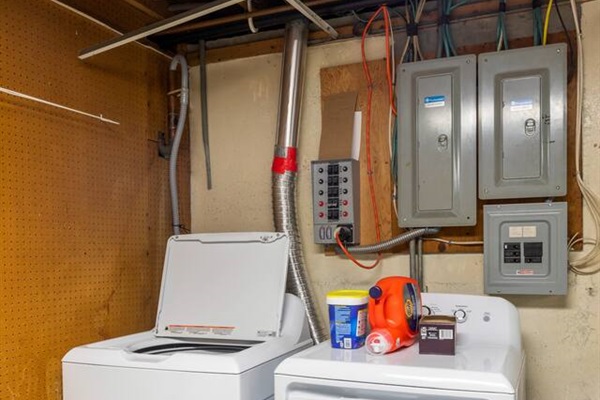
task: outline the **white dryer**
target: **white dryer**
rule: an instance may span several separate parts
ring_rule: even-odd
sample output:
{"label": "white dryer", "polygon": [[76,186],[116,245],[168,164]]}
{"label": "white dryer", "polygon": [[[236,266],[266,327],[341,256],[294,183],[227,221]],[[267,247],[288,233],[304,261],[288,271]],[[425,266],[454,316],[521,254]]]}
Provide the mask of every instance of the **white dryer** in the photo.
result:
{"label": "white dryer", "polygon": [[521,346],[519,317],[515,307],[503,298],[450,294],[422,293],[424,312],[442,315],[457,315],[456,356],[430,355],[420,355],[418,344],[384,356],[370,356],[364,348],[356,350],[333,349],[328,341],[292,356],[280,364],[275,373],[275,400],[340,400],[344,399],[381,400],[525,400],[525,355]]}
{"label": "white dryer", "polygon": [[297,297],[284,293],[285,289],[289,243],[286,235],[278,233],[230,233],[226,234],[199,234],[174,236],[168,241],[155,329],[149,331],[78,347],[68,352],[63,359],[63,400],[163,400],[167,399],[230,400],[264,400],[273,398],[274,370],[282,360],[312,345],[305,316],[304,306]]}

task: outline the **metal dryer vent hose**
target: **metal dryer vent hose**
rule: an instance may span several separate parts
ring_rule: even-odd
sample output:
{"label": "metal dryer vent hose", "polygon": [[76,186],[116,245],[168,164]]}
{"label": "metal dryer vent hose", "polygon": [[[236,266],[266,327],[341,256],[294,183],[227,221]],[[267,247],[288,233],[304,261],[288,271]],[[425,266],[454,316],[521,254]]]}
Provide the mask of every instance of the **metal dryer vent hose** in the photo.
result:
{"label": "metal dryer vent hose", "polygon": [[295,20],[286,25],[282,67],[281,84],[277,130],[277,140],[272,169],[272,187],[273,207],[275,227],[277,231],[286,233],[290,241],[290,249],[288,265],[288,278],[287,287],[288,291],[298,296],[303,302],[307,316],[310,333],[315,342],[319,343],[327,339],[327,334],[319,318],[311,291],[303,256],[302,247],[296,214],[296,194],[297,164],[296,157],[298,141],[298,126],[303,86],[308,33],[307,24],[304,20]]}
{"label": "metal dryer vent hose", "polygon": [[181,226],[179,214],[179,207],[177,181],[177,160],[179,148],[187,115],[187,111],[189,99],[188,88],[188,68],[186,60],[182,55],[176,55],[173,59],[170,65],[170,70],[175,71],[179,63],[181,66],[181,75],[180,104],[180,113],[176,130],[175,136],[173,140],[169,162],[169,176],[172,212],[172,223],[174,234],[179,235],[181,231]]}

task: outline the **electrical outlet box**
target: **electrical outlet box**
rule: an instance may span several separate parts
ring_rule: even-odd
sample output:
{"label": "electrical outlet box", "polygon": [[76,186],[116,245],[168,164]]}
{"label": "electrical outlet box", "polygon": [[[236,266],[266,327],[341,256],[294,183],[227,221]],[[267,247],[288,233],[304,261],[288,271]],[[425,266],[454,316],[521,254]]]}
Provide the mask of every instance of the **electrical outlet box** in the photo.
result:
{"label": "electrical outlet box", "polygon": [[336,244],[334,232],[337,227],[347,227],[349,231],[349,235],[341,239],[348,244],[358,244],[360,240],[360,166],[359,161],[352,159],[313,161],[311,167],[312,174],[313,208],[314,240],[316,244]]}
{"label": "electrical outlet box", "polygon": [[566,96],[567,74],[567,46],[562,43],[551,45],[481,54],[479,60],[479,198],[484,199],[542,197],[562,196],[566,194],[566,161],[567,105]]}
{"label": "electrical outlet box", "polygon": [[541,203],[501,205],[484,205],[484,284],[485,294],[527,294],[564,295],[567,291],[568,254],[567,233],[567,202],[552,203]]}
{"label": "electrical outlet box", "polygon": [[398,68],[397,88],[399,133],[398,138],[398,202],[399,226],[406,227],[447,226],[471,226],[476,225],[476,56],[464,56],[402,64]]}

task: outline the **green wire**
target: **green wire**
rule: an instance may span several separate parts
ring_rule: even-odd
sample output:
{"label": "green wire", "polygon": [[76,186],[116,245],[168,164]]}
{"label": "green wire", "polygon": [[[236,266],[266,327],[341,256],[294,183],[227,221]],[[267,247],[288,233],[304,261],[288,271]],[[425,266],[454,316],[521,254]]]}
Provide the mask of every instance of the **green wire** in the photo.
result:
{"label": "green wire", "polygon": [[[449,57],[456,56],[457,54],[449,24],[445,24],[440,27],[439,32],[438,42],[440,43],[437,50],[437,57],[442,57],[444,56]],[[444,18],[448,18],[453,10],[469,2],[469,0],[462,0],[453,5],[453,0],[441,0],[441,7]]]}

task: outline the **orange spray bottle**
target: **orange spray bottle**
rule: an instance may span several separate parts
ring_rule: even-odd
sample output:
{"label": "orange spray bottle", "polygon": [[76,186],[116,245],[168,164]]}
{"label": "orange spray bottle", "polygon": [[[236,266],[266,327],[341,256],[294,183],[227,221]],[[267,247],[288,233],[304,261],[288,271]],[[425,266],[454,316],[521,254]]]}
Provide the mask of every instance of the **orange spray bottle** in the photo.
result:
{"label": "orange spray bottle", "polygon": [[409,346],[416,342],[418,331],[418,324],[421,314],[421,302],[420,291],[417,281],[406,277],[394,276],[381,279],[369,291],[368,317],[372,332],[368,336],[366,342],[367,351],[371,354],[378,355],[392,352],[402,347]]}

